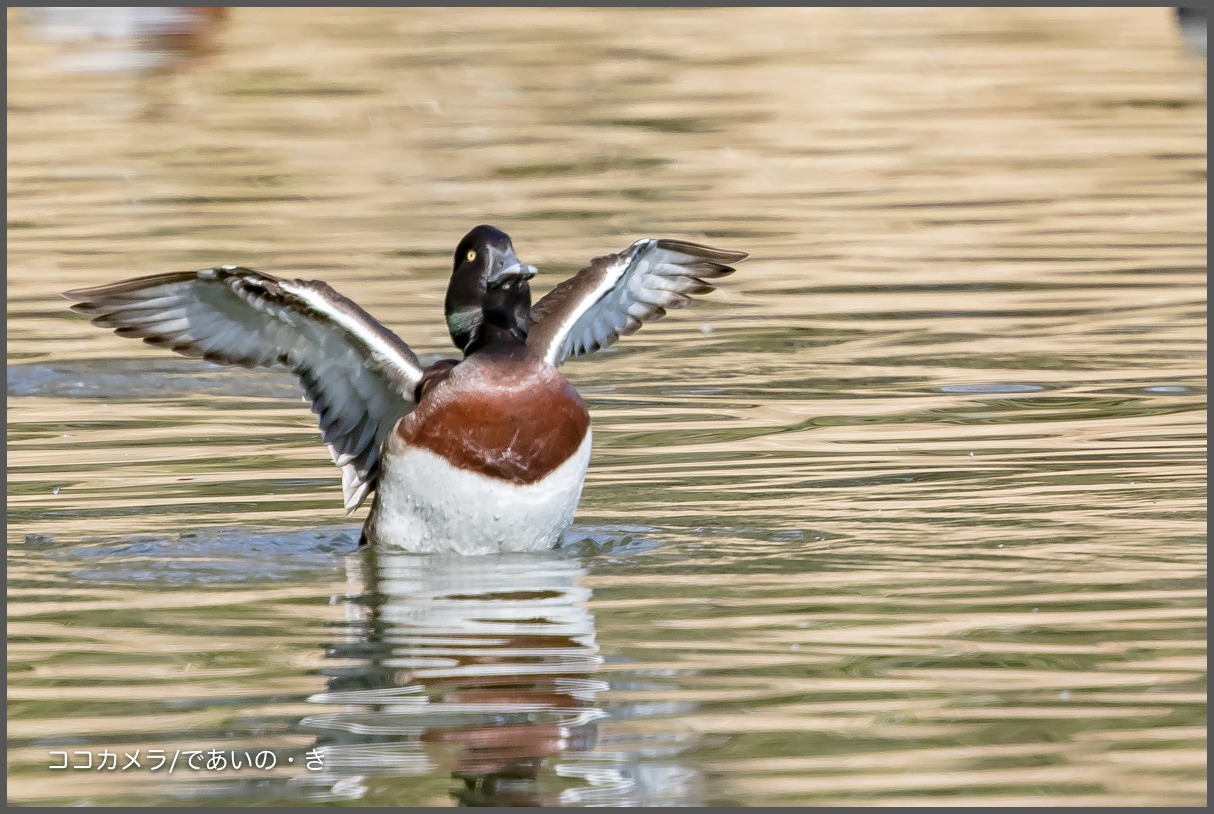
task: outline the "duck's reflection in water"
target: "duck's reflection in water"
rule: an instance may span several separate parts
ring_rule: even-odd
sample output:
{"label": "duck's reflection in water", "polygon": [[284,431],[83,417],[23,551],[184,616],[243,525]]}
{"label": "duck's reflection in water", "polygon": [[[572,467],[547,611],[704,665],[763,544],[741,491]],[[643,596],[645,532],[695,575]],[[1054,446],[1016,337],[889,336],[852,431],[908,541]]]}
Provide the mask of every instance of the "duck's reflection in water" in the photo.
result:
{"label": "duck's reflection in water", "polygon": [[[333,708],[305,719],[304,727],[318,733],[317,746],[324,764],[324,777],[310,777],[311,790],[329,798],[379,798],[386,789],[368,795],[373,778],[450,776],[456,779],[453,795],[467,805],[550,805],[622,802],[631,783],[590,754],[602,713],[595,698],[607,685],[593,677],[600,663],[583,569],[575,558],[563,552],[467,557],[368,552],[350,556],[349,633],[326,654],[347,664],[328,669],[328,691],[309,700]],[[385,795],[403,804],[424,802],[400,799],[406,788]]]}

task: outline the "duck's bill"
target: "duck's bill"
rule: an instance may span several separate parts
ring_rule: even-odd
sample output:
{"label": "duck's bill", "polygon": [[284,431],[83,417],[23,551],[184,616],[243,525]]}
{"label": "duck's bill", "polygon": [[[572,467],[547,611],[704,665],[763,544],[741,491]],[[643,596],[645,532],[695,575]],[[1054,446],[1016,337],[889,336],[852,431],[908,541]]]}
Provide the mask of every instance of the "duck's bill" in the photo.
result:
{"label": "duck's bill", "polygon": [[518,262],[512,264],[501,269],[490,276],[489,283],[500,283],[509,280],[529,280],[536,276],[538,271],[534,265]]}

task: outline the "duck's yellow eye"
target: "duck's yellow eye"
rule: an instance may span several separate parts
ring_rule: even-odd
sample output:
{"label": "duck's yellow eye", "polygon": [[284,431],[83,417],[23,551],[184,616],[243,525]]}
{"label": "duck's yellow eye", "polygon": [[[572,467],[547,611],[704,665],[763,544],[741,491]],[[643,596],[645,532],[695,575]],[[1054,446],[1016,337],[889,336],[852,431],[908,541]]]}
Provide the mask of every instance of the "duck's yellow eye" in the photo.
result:
{"label": "duck's yellow eye", "polygon": [[471,262],[475,260],[477,256],[477,252],[474,250],[469,250],[466,255],[466,261]]}

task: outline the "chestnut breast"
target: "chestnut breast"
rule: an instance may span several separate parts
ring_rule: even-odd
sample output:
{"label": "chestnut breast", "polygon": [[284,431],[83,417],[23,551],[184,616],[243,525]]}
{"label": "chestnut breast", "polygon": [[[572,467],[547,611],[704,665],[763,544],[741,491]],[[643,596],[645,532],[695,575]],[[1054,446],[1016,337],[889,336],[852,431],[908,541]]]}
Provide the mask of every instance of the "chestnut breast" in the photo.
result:
{"label": "chestnut breast", "polygon": [[513,353],[475,353],[423,388],[417,409],[401,419],[389,441],[389,455],[403,452],[402,446],[421,447],[438,454],[454,466],[518,484],[535,483],[565,462],[580,447],[590,423],[586,406],[571,384],[554,368],[523,348]]}

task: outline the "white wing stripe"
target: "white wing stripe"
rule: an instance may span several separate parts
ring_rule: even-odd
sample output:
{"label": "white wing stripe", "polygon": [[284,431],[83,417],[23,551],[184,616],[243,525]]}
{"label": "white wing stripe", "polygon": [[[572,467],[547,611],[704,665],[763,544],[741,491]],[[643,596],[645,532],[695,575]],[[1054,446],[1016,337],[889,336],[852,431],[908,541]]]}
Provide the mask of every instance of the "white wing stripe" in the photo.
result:
{"label": "white wing stripe", "polygon": [[727,251],[673,239],[643,239],[621,252],[595,258],[576,275],[560,283],[536,303],[533,309],[533,322],[527,343],[549,363],[557,367],[564,361],[613,345],[619,338],[636,332],[643,324],[661,319],[669,311],[690,305],[694,297],[714,290],[714,280],[734,272],[732,265],[746,258],[745,252]]}
{"label": "white wing stripe", "polygon": [[[314,289],[284,283],[281,288],[302,300],[312,309],[350,334],[359,338],[375,358],[390,364],[398,370],[411,372],[416,370],[416,363],[402,355],[397,348],[388,342],[376,332],[365,330],[365,325],[339,309],[332,308],[328,300]],[[416,386],[417,380],[410,383]]]}
{"label": "white wing stripe", "polygon": [[610,268],[598,285],[567,317],[557,330],[545,356],[547,364],[556,365],[563,354],[564,339],[582,316],[612,290],[629,267],[633,258],[639,253],[639,249],[652,241],[645,239],[636,242],[627,250],[621,254],[614,267]]}
{"label": "white wing stripe", "polygon": [[245,367],[280,364],[293,371],[299,379],[317,417],[324,440],[335,462],[342,467],[347,509],[352,511],[376,484],[382,442],[399,418],[412,408],[412,393],[422,374],[421,365],[406,345],[358,306],[322,282],[287,281],[249,269],[226,267],[198,271],[152,275],[99,287],[65,292],[75,311],[89,315],[97,326],[114,329],[118,334],[186,355]]}

